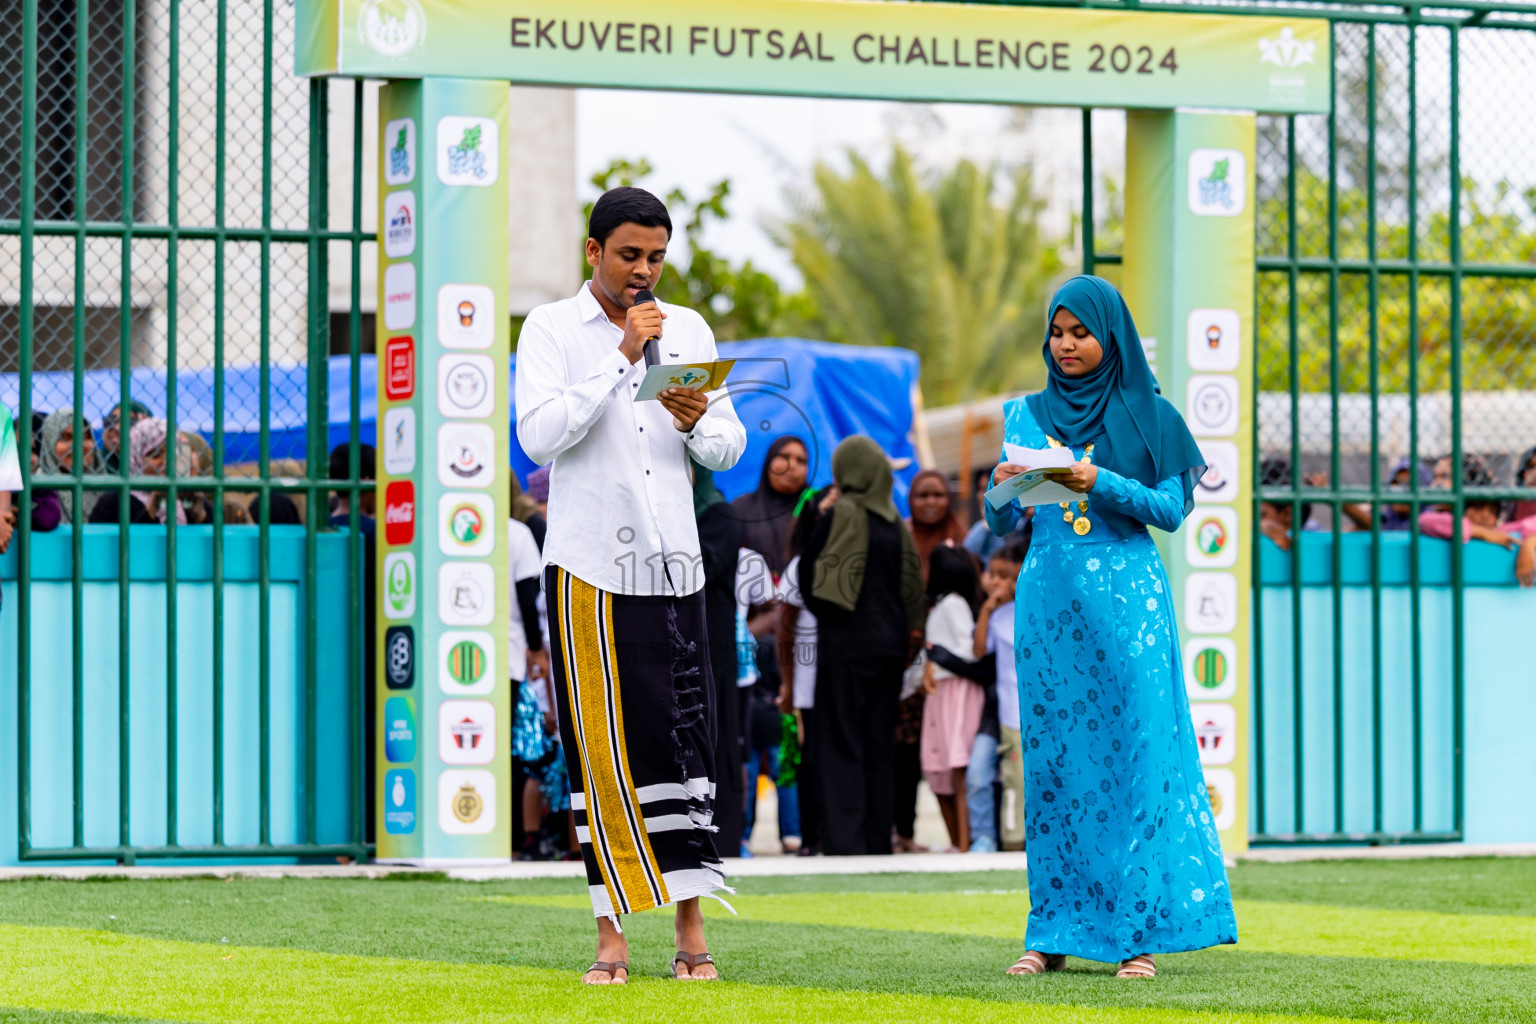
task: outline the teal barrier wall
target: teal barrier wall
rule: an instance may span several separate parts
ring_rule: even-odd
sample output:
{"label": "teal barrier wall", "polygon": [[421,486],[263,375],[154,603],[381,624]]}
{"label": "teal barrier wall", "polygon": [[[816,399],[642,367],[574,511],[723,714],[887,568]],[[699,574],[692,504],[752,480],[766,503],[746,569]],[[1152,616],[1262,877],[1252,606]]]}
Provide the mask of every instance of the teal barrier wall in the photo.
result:
{"label": "teal barrier wall", "polygon": [[[1523,642],[1536,635],[1536,592],[1515,586],[1514,553],[1484,542],[1471,542],[1464,551],[1466,645],[1465,698],[1465,841],[1470,842],[1536,842],[1536,649]],[[1334,630],[1331,533],[1303,533],[1300,538],[1301,571],[1304,832],[1332,832],[1334,821],[1333,641],[1340,637],[1344,678],[1342,768],[1345,831],[1364,832],[1373,828],[1371,673],[1370,534],[1341,535],[1341,630]],[[1419,538],[1423,827],[1434,831],[1453,828],[1450,543]],[[1409,534],[1385,534],[1382,539],[1382,728],[1384,829],[1403,832],[1413,826],[1412,636]],[[1295,809],[1291,557],[1266,538],[1261,540],[1264,617],[1263,759],[1267,828],[1272,833],[1292,832]]]}
{"label": "teal barrier wall", "polygon": [[[212,527],[178,527],[177,839],[182,846],[213,842],[212,630],[222,628],[224,640],[224,841],[230,844],[256,843],[259,835],[258,531],[254,526],[225,528],[225,619],[212,622]],[[72,839],[72,536],[69,527],[32,537],[31,840],[34,847],[68,846]],[[165,527],[135,526],[130,529],[130,802],[132,843],[159,846],[167,841],[167,636]],[[119,804],[118,527],[84,527],[84,841],[92,846],[117,844]],[[304,772],[304,527],[274,525],[271,529],[270,734],[271,837],[274,843],[303,842]],[[348,647],[348,533],[324,532],[317,539],[316,820],[317,842],[350,842],[352,749],[348,719],[348,687],[357,685]],[[4,605],[0,612],[0,866],[17,863],[18,835],[16,550],[0,558]]]}
{"label": "teal barrier wall", "polygon": [[[1469,842],[1536,842],[1536,652],[1523,641],[1536,634],[1536,593],[1514,586],[1513,554],[1480,542],[1466,548],[1466,837]],[[70,608],[70,532],[34,535],[32,743],[33,844],[68,844],[72,819]],[[165,839],[165,564],[163,527],[131,529],[132,679],[131,724],[133,841],[157,845]],[[212,837],[211,685],[211,527],[181,527],[179,533],[178,815],[182,844],[207,843]],[[87,526],[85,532],[85,839],[92,843],[115,843],[117,824],[117,527]],[[230,843],[254,842],[258,826],[257,530],[229,526],[225,541],[226,599],[225,829]],[[272,828],[274,841],[299,841],[303,800],[303,527],[272,526]],[[1333,782],[1331,534],[1301,535],[1304,785],[1307,832],[1332,830]],[[1420,539],[1424,827],[1452,825],[1449,543]],[[1411,640],[1407,534],[1383,536],[1383,739],[1385,827],[1397,831],[1412,826]],[[1370,663],[1369,534],[1345,534],[1343,544],[1344,783],[1346,828],[1365,832],[1372,825]],[[1294,807],[1290,556],[1262,539],[1265,792],[1271,831],[1289,831]],[[318,606],[317,825],[322,843],[347,840],[351,751],[346,719],[349,664],[345,600],[321,600]],[[0,559],[0,865],[15,864],[17,848],[15,549]],[[325,532],[318,537],[317,594],[346,595],[347,534]]]}

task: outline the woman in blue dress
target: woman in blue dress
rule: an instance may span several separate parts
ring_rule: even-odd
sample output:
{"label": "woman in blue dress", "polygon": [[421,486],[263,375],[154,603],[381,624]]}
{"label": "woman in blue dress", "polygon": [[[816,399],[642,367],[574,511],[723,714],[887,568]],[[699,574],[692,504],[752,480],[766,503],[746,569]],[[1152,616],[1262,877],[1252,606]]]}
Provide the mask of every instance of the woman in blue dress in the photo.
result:
{"label": "woman in blue dress", "polygon": [[[1183,679],[1170,585],[1147,526],[1174,532],[1191,509],[1193,487],[1205,468],[1200,452],[1178,411],[1160,396],[1128,309],[1116,288],[1100,278],[1082,275],[1064,284],[1052,300],[1044,354],[1050,376],[1045,390],[1006,405],[1005,440],[1027,448],[1068,446],[1078,461],[1063,482],[1082,499],[1037,509],[1031,547],[1017,585],[1015,649],[1024,732],[1026,837],[1031,905],[1024,954],[1008,973],[1031,974],[1061,970],[1066,955],[1119,964],[1119,978],[1154,977],[1153,955],[1237,942],[1237,932],[1222,855],[1201,771]],[[1000,537],[1014,530],[1023,512],[1016,502],[999,510],[984,502],[989,528]],[[1023,470],[1005,461],[993,474],[997,484]]]}

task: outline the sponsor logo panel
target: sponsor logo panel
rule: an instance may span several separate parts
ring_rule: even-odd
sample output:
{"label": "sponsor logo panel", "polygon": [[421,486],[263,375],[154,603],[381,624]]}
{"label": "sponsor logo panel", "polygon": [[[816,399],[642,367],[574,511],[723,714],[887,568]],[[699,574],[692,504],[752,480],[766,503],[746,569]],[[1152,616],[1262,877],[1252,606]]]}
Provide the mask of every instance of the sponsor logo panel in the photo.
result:
{"label": "sponsor logo panel", "polygon": [[469,284],[447,284],[440,288],[438,294],[437,325],[439,343],[449,349],[489,349],[495,341],[495,304],[493,291],[489,286]]}
{"label": "sponsor logo panel", "polygon": [[409,545],[414,541],[416,516],[416,504],[413,480],[394,480],[386,484],[384,517],[385,543],[391,546]]}
{"label": "sponsor logo panel", "polygon": [[390,834],[409,834],[414,832],[416,825],[417,807],[416,794],[417,790],[415,772],[410,769],[395,769],[387,772],[384,781],[384,812],[386,832]]}
{"label": "sponsor logo panel", "polygon": [[482,769],[448,769],[440,773],[438,781],[438,800],[439,827],[445,834],[488,834],[496,827],[496,782],[492,772]]}
{"label": "sponsor logo panel", "polygon": [[1194,704],[1191,710],[1201,765],[1225,765],[1235,761],[1236,734],[1236,714],[1233,706],[1225,703],[1205,703]]}
{"label": "sponsor logo panel", "polygon": [[494,413],[496,379],[493,361],[487,356],[454,354],[441,357],[438,363],[438,397],[439,411],[445,418],[483,419]]}
{"label": "sponsor logo panel", "polygon": [[1225,634],[1235,631],[1238,624],[1238,590],[1236,577],[1232,572],[1194,571],[1188,574],[1185,581],[1185,593],[1184,624],[1192,633]]}
{"label": "sponsor logo panel", "polygon": [[385,660],[386,686],[390,689],[410,689],[415,683],[415,651],[413,626],[408,625],[389,627],[386,631],[384,650]]}
{"label": "sponsor logo panel", "polygon": [[1200,149],[1192,150],[1188,162],[1188,205],[1192,213],[1201,216],[1236,217],[1242,215],[1246,207],[1246,189],[1247,181],[1246,158],[1242,151],[1230,149]]}
{"label": "sponsor logo panel", "polygon": [[417,745],[417,727],[414,703],[409,697],[398,696],[389,698],[385,704],[384,716],[385,738],[385,760],[390,763],[409,763],[415,761]]}
{"label": "sponsor logo panel", "polygon": [[468,116],[444,116],[437,122],[435,147],[438,179],[444,184],[451,186],[489,186],[495,184],[499,173],[499,127],[494,119]]}
{"label": "sponsor logo panel", "polygon": [[488,487],[494,484],[496,475],[495,434],[492,427],[485,424],[448,422],[438,429],[438,479],[445,487]]}
{"label": "sponsor logo panel", "polygon": [[493,567],[483,562],[454,561],[440,565],[438,596],[440,620],[446,625],[488,626],[494,617],[495,595],[495,577]]}
{"label": "sponsor logo panel", "polygon": [[1235,640],[1227,637],[1192,636],[1183,647],[1182,653],[1187,695],[1193,700],[1230,700],[1236,695],[1237,667],[1237,653]]}
{"label": "sponsor logo panel", "polygon": [[495,706],[487,700],[444,700],[439,707],[438,742],[440,760],[450,765],[489,764],[495,759],[497,742]]}
{"label": "sponsor logo panel", "polygon": [[412,329],[416,321],[416,268],[412,262],[393,264],[385,268],[383,279],[384,303],[384,323],[387,330],[400,331]]}
{"label": "sponsor logo panel", "polygon": [[1236,565],[1238,554],[1238,516],[1235,508],[1216,505],[1197,505],[1183,526],[1186,562],[1193,568],[1230,568]]}
{"label": "sponsor logo panel", "polygon": [[417,574],[415,555],[411,552],[395,552],[386,555],[383,564],[383,573],[385,592],[385,618],[393,620],[411,619],[416,614]]}
{"label": "sponsor logo panel", "polygon": [[394,186],[408,184],[414,179],[416,164],[416,123],[411,117],[387,121],[382,138],[385,146],[385,180],[387,185]]}
{"label": "sponsor logo panel", "polygon": [[491,554],[495,549],[496,525],[494,499],[485,492],[449,492],[441,496],[439,502],[439,549],[443,554],[453,556],[481,556]]}
{"label": "sponsor logo panel", "polygon": [[440,635],[438,643],[438,677],[441,691],[455,696],[490,694],[494,688],[495,647],[492,635],[484,631],[444,630]]}
{"label": "sponsor logo panel", "polygon": [[416,429],[415,410],[407,406],[397,406],[385,410],[382,439],[383,461],[386,473],[393,475],[407,475],[414,471],[416,460]]}
{"label": "sponsor logo panel", "polygon": [[1237,311],[1230,309],[1196,309],[1191,311],[1187,319],[1187,357],[1190,368],[1197,371],[1220,372],[1237,370],[1241,359],[1241,320]]}

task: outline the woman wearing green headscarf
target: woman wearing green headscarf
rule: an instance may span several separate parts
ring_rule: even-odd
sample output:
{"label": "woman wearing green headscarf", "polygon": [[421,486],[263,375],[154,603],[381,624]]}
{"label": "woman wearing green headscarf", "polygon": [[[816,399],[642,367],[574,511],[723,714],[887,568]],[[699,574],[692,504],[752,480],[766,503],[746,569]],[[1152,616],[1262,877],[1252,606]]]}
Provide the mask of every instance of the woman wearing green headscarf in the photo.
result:
{"label": "woman wearing green headscarf", "polygon": [[801,585],[806,604],[818,621],[818,665],[812,742],[818,751],[823,851],[828,854],[890,854],[894,807],[894,737],[903,671],[921,645],[925,617],[921,565],[914,542],[892,499],[892,473],[888,457],[871,438],[856,435],[843,441],[834,452],[832,466],[835,488],[823,501],[822,513],[801,556]]}
{"label": "woman wearing green headscarf", "polygon": [[[1061,969],[1066,955],[1117,964],[1119,978],[1153,978],[1153,954],[1194,950],[1237,941],[1236,925],[1219,840],[1202,773],[1185,689],[1171,589],[1148,526],[1172,533],[1188,515],[1205,461],[1178,411],[1160,395],[1126,303],[1112,284],[1084,275],[1065,283],[1052,300],[1043,355],[1050,375],[1044,391],[1005,405],[1005,442],[1026,448],[1067,447],[1077,461],[1061,482],[1082,499],[1036,510],[1031,547],[1015,588],[1015,649],[1025,753],[1025,806],[1030,896],[1025,952],[1008,973],[1035,974]],[[1007,536],[1022,515],[1016,501],[997,509],[983,503],[992,533]],[[1004,461],[993,474],[997,483],[1024,468]]]}
{"label": "woman wearing green headscarf", "polygon": [[[40,433],[38,475],[74,475],[74,411],[70,406],[52,412],[44,419]],[[62,521],[68,523],[85,523],[102,494],[98,491],[85,491],[82,495],[82,507],[77,513],[74,507],[74,491],[68,487],[60,487],[57,492],[62,512]],[[82,421],[80,444],[83,475],[104,475],[105,467],[93,433],[88,422]]]}

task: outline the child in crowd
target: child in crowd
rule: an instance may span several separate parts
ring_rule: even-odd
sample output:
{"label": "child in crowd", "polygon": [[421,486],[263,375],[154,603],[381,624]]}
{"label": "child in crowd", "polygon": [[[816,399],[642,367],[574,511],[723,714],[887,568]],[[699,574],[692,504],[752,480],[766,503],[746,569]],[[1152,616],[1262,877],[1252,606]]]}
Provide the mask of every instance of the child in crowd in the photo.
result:
{"label": "child in crowd", "polygon": [[[1013,646],[1015,589],[1027,551],[1028,532],[1022,541],[1010,541],[990,558],[983,582],[986,598],[977,616],[972,652],[976,658],[991,657],[995,664],[995,683],[991,692],[995,694],[998,736],[988,746],[979,735],[967,779],[974,835],[978,814],[986,814],[988,846],[1020,851],[1024,844],[1023,793],[1023,768],[1019,696]],[[994,805],[994,784],[1001,776],[1001,807]]]}
{"label": "child in crowd", "polygon": [[[939,803],[952,844],[963,853],[970,848],[969,810],[965,798],[967,770],[986,702],[984,687],[944,667],[930,657],[924,659],[922,685],[926,695],[920,744],[923,773]],[[974,558],[962,547],[940,545],[930,553],[927,592],[929,609],[925,632],[929,644],[963,656],[969,662],[975,628],[979,586]]]}

